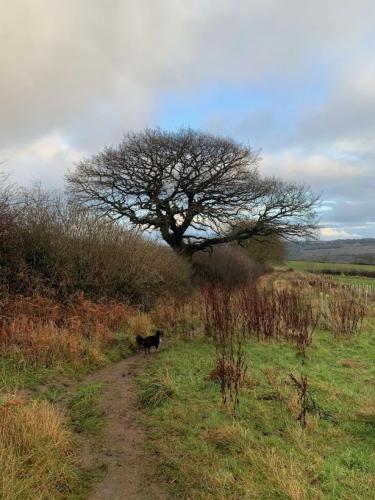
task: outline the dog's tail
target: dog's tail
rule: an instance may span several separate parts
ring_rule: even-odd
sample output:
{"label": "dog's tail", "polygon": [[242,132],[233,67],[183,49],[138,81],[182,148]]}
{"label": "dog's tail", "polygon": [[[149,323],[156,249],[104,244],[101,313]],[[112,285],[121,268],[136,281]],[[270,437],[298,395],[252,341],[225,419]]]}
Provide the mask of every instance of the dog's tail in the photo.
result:
{"label": "dog's tail", "polygon": [[144,342],[144,338],[142,336],[138,335],[137,334],[136,341],[139,345],[143,346]]}

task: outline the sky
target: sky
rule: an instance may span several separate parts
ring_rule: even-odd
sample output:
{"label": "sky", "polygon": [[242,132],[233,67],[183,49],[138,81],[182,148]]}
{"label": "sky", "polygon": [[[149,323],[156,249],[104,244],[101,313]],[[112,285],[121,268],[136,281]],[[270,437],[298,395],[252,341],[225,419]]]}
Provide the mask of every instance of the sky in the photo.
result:
{"label": "sky", "polygon": [[261,152],[260,173],[306,184],[322,195],[320,236],[324,239],[375,237],[375,1],[368,0],[137,0],[0,0],[0,167],[22,186],[39,183],[48,188],[64,188],[64,174],[82,158],[120,141],[124,132],[155,126],[171,130],[186,126],[231,137]]}

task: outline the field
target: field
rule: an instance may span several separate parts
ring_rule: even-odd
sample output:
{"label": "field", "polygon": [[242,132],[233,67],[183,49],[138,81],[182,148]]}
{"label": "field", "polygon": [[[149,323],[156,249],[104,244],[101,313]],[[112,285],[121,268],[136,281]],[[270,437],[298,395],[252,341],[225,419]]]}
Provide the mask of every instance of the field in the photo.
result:
{"label": "field", "polygon": [[370,277],[363,275],[368,273],[375,276],[375,265],[350,264],[321,262],[299,261],[286,261],[285,265],[291,269],[303,272],[331,274],[339,281],[347,284],[375,286],[375,277]]}
{"label": "field", "polygon": [[[0,362],[1,399],[0,404],[0,497],[8,500],[30,498],[85,499],[105,481],[115,488],[126,478],[127,457],[135,457],[133,474],[153,491],[166,490],[167,498],[196,499],[221,499],[282,498],[295,500],[317,498],[369,499],[375,487],[375,328],[373,295],[359,295],[357,289],[330,286],[325,304],[320,304],[320,276],[283,268],[262,277],[257,288],[251,285],[232,291],[211,285],[184,299],[162,300],[146,312],[115,303],[96,305],[82,299],[79,308],[65,309],[65,324],[60,326],[49,319],[56,306],[35,308],[40,302],[17,301],[24,314],[35,314],[26,331],[24,320],[3,323],[3,356]],[[135,334],[144,334],[157,326],[166,331],[161,351],[146,358],[140,353],[128,360],[119,361],[135,352]],[[112,450],[118,438],[116,425],[130,425],[141,437],[130,453],[123,439],[120,456]],[[234,408],[229,390],[236,390],[230,378],[237,373],[239,406]],[[223,402],[219,366],[224,366],[227,402]],[[290,375],[298,381],[306,381],[305,399]],[[117,422],[115,414],[122,418],[129,414],[130,424]],[[323,286],[336,280],[336,276],[323,276]],[[139,402],[129,408],[128,394]],[[99,368],[107,365],[104,375]]]}
{"label": "field", "polygon": [[[334,336],[331,331],[320,328],[314,332],[312,342],[304,359],[300,350],[284,341],[261,341],[251,338],[246,342],[245,357],[248,367],[239,396],[240,404],[235,415],[229,405],[222,402],[218,380],[213,380],[218,352],[213,342],[202,336],[184,339],[171,339],[161,354],[152,358],[144,375],[139,380],[141,396],[145,409],[144,423],[149,431],[149,450],[158,457],[160,481],[168,484],[171,498],[217,499],[278,498],[302,499],[319,498],[372,499],[375,484],[375,344],[373,316],[371,312],[360,335],[351,335],[345,339]],[[300,396],[290,377],[291,373],[298,378],[304,376],[308,379],[309,392],[306,427],[300,425]],[[292,278],[283,272],[267,278],[277,286],[284,285]]]}
{"label": "field", "polygon": [[321,262],[299,261],[286,261],[286,266],[290,267],[290,268],[302,271],[312,270],[316,272],[329,269],[333,269],[345,273],[352,273],[354,276],[356,272],[360,273],[363,271],[375,271],[375,265],[355,264],[334,263],[328,262]]}
{"label": "field", "polygon": [[367,333],[354,341],[338,344],[328,332],[319,332],[314,339],[304,370],[308,373],[312,394],[322,413],[320,418],[316,411],[309,415],[306,429],[302,429],[296,418],[296,394],[288,379],[288,372],[300,373],[302,363],[291,346],[272,343],[249,342],[247,356],[249,366],[247,386],[242,391],[240,406],[236,420],[222,407],[217,382],[206,380],[215,363],[214,347],[203,342],[195,341],[171,343],[160,356],[154,357],[140,383],[143,391],[147,391],[151,379],[172,388],[171,395],[160,400],[156,407],[146,409],[145,422],[150,430],[150,447],[160,463],[161,480],[168,482],[172,498],[231,498],[235,499],[256,498],[328,498],[371,499],[375,484],[375,369],[373,361],[375,356],[375,338]]}

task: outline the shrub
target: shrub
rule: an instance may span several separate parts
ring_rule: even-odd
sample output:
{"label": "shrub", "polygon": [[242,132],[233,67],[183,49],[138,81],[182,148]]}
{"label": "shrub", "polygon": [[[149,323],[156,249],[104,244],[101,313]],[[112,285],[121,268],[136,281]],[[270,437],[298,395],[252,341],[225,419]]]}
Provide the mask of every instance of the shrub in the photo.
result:
{"label": "shrub", "polygon": [[286,246],[284,241],[277,235],[271,235],[269,236],[263,236],[249,239],[242,243],[243,248],[250,260],[267,271],[273,264],[279,264],[283,263],[286,257]]}
{"label": "shrub", "polygon": [[220,285],[230,288],[234,288],[239,287],[250,282],[254,282],[261,273],[261,270],[254,265],[244,252],[239,249],[226,245],[212,249],[212,253],[206,252],[198,252],[193,255],[193,267],[197,283],[208,283]]}
{"label": "shrub", "polygon": [[159,298],[161,293],[167,296],[177,293],[184,294],[190,290],[190,268],[187,262],[180,258],[171,249],[150,241],[137,234],[129,231],[116,222],[100,218],[90,211],[77,208],[59,196],[38,190],[24,192],[15,209],[6,204],[0,212],[0,286],[4,293],[20,293],[24,295],[32,295],[37,293],[52,297],[61,302],[67,302],[78,292],[82,292],[88,297],[96,301],[105,298],[113,298],[130,303],[149,307]]}
{"label": "shrub", "polygon": [[232,294],[228,289],[216,286],[205,287],[202,291],[203,297],[202,320],[208,335],[212,337],[215,347],[217,355],[217,359],[215,371],[219,379],[223,405],[231,401],[233,413],[235,413],[239,406],[239,399],[240,389],[244,383],[247,369],[246,356],[244,345],[244,336],[242,331],[238,328],[237,319],[237,311],[235,307]]}
{"label": "shrub", "polygon": [[341,291],[332,298],[328,299],[328,324],[334,335],[338,336],[347,337],[361,333],[363,321],[366,313],[366,308],[354,294],[346,291]]}

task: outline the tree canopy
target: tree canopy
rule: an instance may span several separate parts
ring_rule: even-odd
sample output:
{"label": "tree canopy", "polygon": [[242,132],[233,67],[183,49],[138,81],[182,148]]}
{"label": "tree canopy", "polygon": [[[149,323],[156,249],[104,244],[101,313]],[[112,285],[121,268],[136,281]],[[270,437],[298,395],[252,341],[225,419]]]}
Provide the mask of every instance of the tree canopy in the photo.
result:
{"label": "tree canopy", "polygon": [[101,152],[81,161],[67,177],[70,192],[77,202],[87,205],[114,219],[123,219],[140,228],[158,230],[161,236],[176,252],[188,255],[224,243],[233,241],[242,242],[254,236],[264,236],[275,234],[285,238],[311,235],[315,227],[315,216],[318,197],[306,187],[271,177],[262,177],[258,172],[259,155],[249,147],[230,139],[190,129],[181,129],[175,132],[169,132],[158,129],[147,129],[138,133],[128,133],[118,146],[105,147]]}

